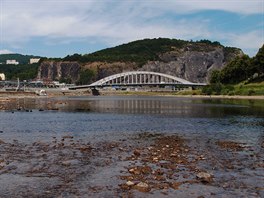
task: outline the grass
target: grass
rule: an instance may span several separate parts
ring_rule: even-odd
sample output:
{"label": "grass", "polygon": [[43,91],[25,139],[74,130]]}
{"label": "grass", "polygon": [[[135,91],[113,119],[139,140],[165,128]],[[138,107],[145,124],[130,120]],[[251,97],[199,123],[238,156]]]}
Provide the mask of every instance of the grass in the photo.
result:
{"label": "grass", "polygon": [[234,95],[264,95],[264,82],[260,82],[260,83],[241,84],[235,85],[234,88]]}

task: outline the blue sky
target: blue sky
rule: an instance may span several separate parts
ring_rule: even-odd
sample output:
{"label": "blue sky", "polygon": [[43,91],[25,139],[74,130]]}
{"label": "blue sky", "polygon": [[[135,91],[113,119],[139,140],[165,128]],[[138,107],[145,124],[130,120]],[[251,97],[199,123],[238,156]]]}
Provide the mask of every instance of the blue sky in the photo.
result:
{"label": "blue sky", "polygon": [[0,0],[0,53],[16,53],[37,55],[51,57],[65,57],[66,55],[76,53],[85,54],[106,48],[111,47],[139,39],[164,37],[162,38],[174,38],[186,40],[193,40],[208,39],[212,41],[217,41],[226,46],[231,46],[241,48],[243,52],[251,56],[255,55],[260,47],[264,44],[264,0]]}

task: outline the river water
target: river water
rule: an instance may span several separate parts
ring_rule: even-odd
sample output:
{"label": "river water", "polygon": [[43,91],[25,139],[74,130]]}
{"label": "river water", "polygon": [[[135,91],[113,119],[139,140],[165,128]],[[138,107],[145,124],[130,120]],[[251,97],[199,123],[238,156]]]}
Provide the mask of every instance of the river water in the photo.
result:
{"label": "river water", "polygon": [[[130,192],[124,196],[147,197],[191,197],[195,196],[212,197],[264,197],[264,191],[263,183],[264,173],[264,100],[205,99],[180,97],[122,96],[87,96],[85,97],[36,98],[25,98],[5,100],[0,100],[0,168],[0,193],[1,197],[19,196],[46,197],[60,196],[65,197],[113,197],[125,195],[118,187],[121,181],[117,175],[126,170],[129,163],[136,164],[147,164],[137,158],[129,162],[120,159],[126,155],[130,155],[134,148],[133,144],[139,143],[144,146],[140,151],[145,153],[144,147],[151,138],[131,139],[133,135],[141,137],[155,137],[155,134],[173,135],[184,139],[188,145],[189,160],[201,158],[203,160],[195,162],[195,171],[186,168],[177,170],[182,171],[172,177],[175,181],[180,181],[189,175],[190,180],[183,182],[179,190],[173,190],[165,188],[161,191],[153,187],[150,194],[141,194],[136,191]],[[197,170],[205,170],[214,174],[214,181],[211,185],[193,184]],[[96,152],[90,155],[84,153],[89,148],[85,147],[88,143],[96,148]],[[69,180],[64,178],[65,173],[75,179]],[[118,148],[113,145],[117,144],[123,145]],[[71,138],[66,146],[65,140]],[[171,178],[166,178],[167,182],[171,182]],[[95,161],[91,156],[98,156]],[[166,149],[168,145],[158,150]],[[37,185],[33,190],[31,185]],[[149,161],[152,167],[154,162]],[[112,153],[111,149],[116,149]]]}
{"label": "river water", "polygon": [[187,136],[210,136],[213,138],[232,139],[253,144],[259,139],[263,137],[264,121],[264,101],[250,100],[198,99],[194,98],[162,97],[126,96],[97,96],[95,97],[71,97],[48,99],[49,98],[35,99],[22,99],[9,101],[9,103],[2,103],[4,111],[0,111],[0,118],[1,122],[0,129],[2,138],[26,140],[29,138],[48,138],[55,135],[60,135],[65,133],[80,137],[82,136],[101,135],[105,138],[109,135],[121,135],[124,133],[142,132],[177,133]]}

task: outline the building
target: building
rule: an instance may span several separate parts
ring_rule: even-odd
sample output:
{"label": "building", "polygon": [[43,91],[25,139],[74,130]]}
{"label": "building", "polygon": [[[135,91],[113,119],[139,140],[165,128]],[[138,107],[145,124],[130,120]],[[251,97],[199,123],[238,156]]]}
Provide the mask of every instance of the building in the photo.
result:
{"label": "building", "polygon": [[30,60],[30,64],[38,63],[40,59],[41,58],[31,58]]}
{"label": "building", "polygon": [[5,74],[4,73],[0,73],[0,81],[5,81]]}
{"label": "building", "polygon": [[6,60],[6,64],[11,64],[18,65],[20,63],[15,60]]}

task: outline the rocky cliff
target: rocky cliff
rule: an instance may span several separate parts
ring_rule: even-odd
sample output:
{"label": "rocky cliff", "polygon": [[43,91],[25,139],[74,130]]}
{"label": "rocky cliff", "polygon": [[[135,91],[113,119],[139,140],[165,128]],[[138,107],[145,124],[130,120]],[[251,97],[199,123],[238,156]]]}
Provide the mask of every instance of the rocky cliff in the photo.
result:
{"label": "rocky cliff", "polygon": [[217,47],[207,51],[198,51],[192,50],[187,48],[182,50],[171,51],[160,55],[160,61],[150,61],[141,68],[140,70],[157,72],[164,73],[179,77],[187,80],[193,82],[201,82],[199,83],[209,82],[210,72],[215,69],[220,69],[224,67],[230,60],[236,56],[243,55],[242,51],[238,50],[234,53],[228,55],[232,57],[226,57],[225,53],[225,49],[222,47]]}
{"label": "rocky cliff", "polygon": [[65,62],[59,61],[60,62],[52,61],[45,61],[43,62],[42,62],[38,70],[38,74],[37,78],[40,79],[51,80],[55,80],[70,79],[72,83],[74,83],[78,80],[81,67],[79,63],[78,62],[74,62],[64,61]]}
{"label": "rocky cliff", "polygon": [[79,55],[67,56],[67,60],[75,59],[75,62],[70,61],[62,62],[46,61],[41,64],[38,75],[39,78],[57,79],[66,78],[71,78],[72,82],[76,82],[80,76],[80,72],[88,69],[93,71],[94,75],[92,80],[98,80],[104,77],[121,72],[137,70],[158,72],[168,74],[182,78],[192,82],[208,82],[212,70],[222,68],[235,57],[243,55],[243,52],[239,49],[225,47],[216,42],[213,43],[209,41],[203,42],[190,42],[177,40],[163,39],[149,39],[147,40],[138,41],[116,47],[104,50],[88,55],[83,56]]}

